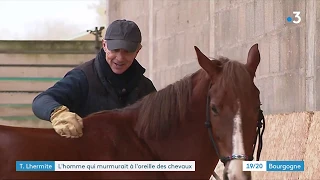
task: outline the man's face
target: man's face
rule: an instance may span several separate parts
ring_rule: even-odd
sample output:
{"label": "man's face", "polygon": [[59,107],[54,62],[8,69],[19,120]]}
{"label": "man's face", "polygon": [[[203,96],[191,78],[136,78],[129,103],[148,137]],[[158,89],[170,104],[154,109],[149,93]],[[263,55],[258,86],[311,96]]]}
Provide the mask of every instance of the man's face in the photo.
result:
{"label": "man's face", "polygon": [[110,50],[107,48],[107,43],[104,39],[103,41],[103,47],[106,53],[106,60],[110,66],[113,72],[117,74],[121,74],[125,72],[131,65],[136,57],[138,53],[141,48],[141,46],[139,46],[135,52],[128,52],[128,51],[124,49],[120,49]]}

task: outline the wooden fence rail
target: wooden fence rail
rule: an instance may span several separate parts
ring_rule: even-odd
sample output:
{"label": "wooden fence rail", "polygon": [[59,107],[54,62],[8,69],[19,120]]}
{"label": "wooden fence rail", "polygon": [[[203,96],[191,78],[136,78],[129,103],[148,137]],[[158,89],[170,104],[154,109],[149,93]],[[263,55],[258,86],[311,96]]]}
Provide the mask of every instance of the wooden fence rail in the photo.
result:
{"label": "wooden fence rail", "polygon": [[51,86],[63,77],[69,70],[78,65],[95,57],[95,41],[0,41],[0,119],[4,121],[10,121],[14,122],[23,120],[26,121],[34,120],[38,121],[39,119],[33,115],[31,105],[34,97]]}

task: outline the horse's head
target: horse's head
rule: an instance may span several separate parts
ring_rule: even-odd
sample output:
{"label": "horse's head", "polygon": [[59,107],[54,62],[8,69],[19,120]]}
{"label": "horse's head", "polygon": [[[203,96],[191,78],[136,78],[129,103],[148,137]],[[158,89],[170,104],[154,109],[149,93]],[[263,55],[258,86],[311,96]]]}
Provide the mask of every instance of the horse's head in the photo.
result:
{"label": "horse's head", "polygon": [[206,111],[207,113],[206,120],[206,124],[209,129],[209,133],[210,137],[218,156],[225,166],[224,175],[224,179],[236,180],[251,179],[251,175],[250,172],[243,171],[242,166],[243,161],[252,160],[257,129],[257,121],[261,112],[260,107],[259,89],[255,86],[254,81],[255,73],[260,61],[260,56],[257,43],[249,51],[246,64],[235,61],[228,60],[227,58],[223,58],[211,60],[207,57],[196,47],[195,48],[199,64],[206,71],[208,79],[210,77],[210,85],[208,91]]}

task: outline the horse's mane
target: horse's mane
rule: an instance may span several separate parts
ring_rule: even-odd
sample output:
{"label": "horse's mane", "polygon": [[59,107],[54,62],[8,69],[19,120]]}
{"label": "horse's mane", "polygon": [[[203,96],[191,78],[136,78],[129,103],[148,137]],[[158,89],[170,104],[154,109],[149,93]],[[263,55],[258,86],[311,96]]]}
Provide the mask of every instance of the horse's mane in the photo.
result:
{"label": "horse's mane", "polygon": [[143,98],[137,103],[136,103],[131,107],[126,108],[130,108],[139,106],[139,113],[137,122],[135,130],[140,137],[155,138],[160,138],[166,135],[171,132],[172,128],[178,126],[179,122],[185,119],[186,111],[188,107],[190,100],[192,92],[192,75],[189,75],[174,83],[169,85],[163,89],[148,95]]}
{"label": "horse's mane", "polygon": [[227,89],[231,93],[232,93],[242,101],[242,100],[247,99],[248,101],[250,94],[251,90],[249,88],[253,87],[252,86],[252,80],[250,75],[245,65],[239,61],[231,60],[225,57],[221,57],[218,59],[214,59],[212,60],[217,60],[221,62],[222,64],[223,70],[221,73],[220,77],[215,83],[216,85],[222,89]]}
{"label": "horse's mane", "polygon": [[[133,104],[120,109],[106,110],[101,111],[90,114],[89,116],[114,113],[119,114],[126,114],[126,112],[138,112],[138,117],[131,117],[133,118],[137,118],[135,129],[139,137],[150,138],[155,138],[157,139],[163,137],[171,132],[172,128],[179,124],[180,121],[185,119],[186,110],[190,100],[192,92],[192,73],[182,79],[156,92],[151,93],[147,95]],[[129,113],[130,117],[133,113]]]}

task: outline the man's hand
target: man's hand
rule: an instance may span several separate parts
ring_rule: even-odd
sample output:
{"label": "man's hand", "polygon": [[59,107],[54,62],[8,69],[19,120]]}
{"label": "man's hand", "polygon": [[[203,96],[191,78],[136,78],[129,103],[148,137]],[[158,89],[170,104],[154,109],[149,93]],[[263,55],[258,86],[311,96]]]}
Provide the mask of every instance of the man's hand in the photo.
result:
{"label": "man's hand", "polygon": [[57,133],[61,136],[63,136],[69,138],[77,138],[82,136],[83,134],[83,130],[82,132],[83,127],[83,123],[82,118],[75,113],[70,112],[68,108],[65,106],[60,106],[51,114],[51,118],[50,119],[53,127]]}

